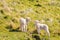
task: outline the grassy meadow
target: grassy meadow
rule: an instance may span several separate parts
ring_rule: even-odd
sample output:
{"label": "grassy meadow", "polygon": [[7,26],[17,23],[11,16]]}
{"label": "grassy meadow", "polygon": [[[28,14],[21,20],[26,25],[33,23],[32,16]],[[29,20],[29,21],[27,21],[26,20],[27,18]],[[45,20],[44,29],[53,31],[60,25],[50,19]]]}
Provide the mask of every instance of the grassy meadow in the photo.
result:
{"label": "grassy meadow", "polygon": [[[34,21],[35,20],[40,20],[41,23],[44,23],[48,25],[49,26],[50,36],[50,40],[60,40],[60,0],[0,0],[0,40],[37,40],[31,36],[34,35],[38,35],[39,36],[41,40],[44,38],[46,38],[46,40],[49,40],[47,38],[49,37],[45,36],[44,37],[45,33],[42,29],[41,34],[42,35],[35,34],[35,33],[31,35],[30,33],[34,31],[35,30]],[[27,33],[21,32],[18,30],[18,28],[20,25],[19,19],[22,17],[25,17],[23,18],[30,17],[32,20],[33,21],[29,23],[28,28],[28,32]],[[12,27],[12,28],[11,29],[11,27]]]}

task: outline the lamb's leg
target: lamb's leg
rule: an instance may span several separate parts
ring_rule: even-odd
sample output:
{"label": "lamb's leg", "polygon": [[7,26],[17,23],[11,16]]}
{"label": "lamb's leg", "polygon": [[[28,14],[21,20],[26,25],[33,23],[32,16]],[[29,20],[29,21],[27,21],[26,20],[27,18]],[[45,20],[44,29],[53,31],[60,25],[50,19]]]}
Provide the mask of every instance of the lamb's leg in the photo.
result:
{"label": "lamb's leg", "polygon": [[39,35],[40,33],[40,28],[37,28],[37,31]]}
{"label": "lamb's leg", "polygon": [[26,24],[25,31],[26,33],[27,31],[27,26]]}
{"label": "lamb's leg", "polygon": [[50,33],[48,27],[45,27],[45,30],[48,36],[50,37]]}
{"label": "lamb's leg", "polygon": [[20,29],[23,33],[24,30],[24,26],[22,25],[20,25]]}
{"label": "lamb's leg", "polygon": [[21,30],[23,33],[23,27],[22,25]]}
{"label": "lamb's leg", "polygon": [[48,26],[44,27],[45,32],[46,30],[46,35],[48,35],[48,40],[50,40],[50,33],[48,27],[46,27]]}
{"label": "lamb's leg", "polygon": [[23,31],[26,32],[26,25],[23,25]]}
{"label": "lamb's leg", "polygon": [[48,40],[50,40],[50,33],[48,29],[46,31],[48,36]]}
{"label": "lamb's leg", "polygon": [[44,29],[49,37],[50,37],[50,33],[48,27],[49,26],[44,26]]}
{"label": "lamb's leg", "polygon": [[45,30],[48,36],[48,40],[50,40],[50,33],[48,28],[45,29]]}
{"label": "lamb's leg", "polygon": [[48,29],[46,29],[47,34],[50,38],[50,33]]}

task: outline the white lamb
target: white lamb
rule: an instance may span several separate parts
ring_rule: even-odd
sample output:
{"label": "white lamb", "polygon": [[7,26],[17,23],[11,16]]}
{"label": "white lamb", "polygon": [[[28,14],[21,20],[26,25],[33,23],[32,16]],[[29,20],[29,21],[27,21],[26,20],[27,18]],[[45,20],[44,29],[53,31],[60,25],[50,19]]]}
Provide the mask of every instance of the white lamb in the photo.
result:
{"label": "white lamb", "polygon": [[20,18],[20,28],[22,32],[27,32],[27,26],[30,20],[30,17],[25,18],[27,19],[23,18]]}
{"label": "white lamb", "polygon": [[47,25],[45,24],[38,23],[40,22],[37,20],[35,20],[35,24],[38,34],[40,34],[40,30],[43,30],[41,29],[45,30],[48,35],[49,37],[50,35],[50,33]]}

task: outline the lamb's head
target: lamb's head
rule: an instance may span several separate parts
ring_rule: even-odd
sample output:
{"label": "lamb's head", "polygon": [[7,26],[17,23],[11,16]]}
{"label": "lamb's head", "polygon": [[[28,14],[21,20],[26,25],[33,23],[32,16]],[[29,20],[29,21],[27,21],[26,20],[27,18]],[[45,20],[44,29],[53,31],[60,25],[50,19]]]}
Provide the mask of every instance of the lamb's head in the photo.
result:
{"label": "lamb's head", "polygon": [[35,24],[40,22],[39,21],[39,20],[35,20]]}
{"label": "lamb's head", "polygon": [[30,20],[31,22],[31,18],[30,17],[26,17],[26,20],[28,24],[29,22]]}

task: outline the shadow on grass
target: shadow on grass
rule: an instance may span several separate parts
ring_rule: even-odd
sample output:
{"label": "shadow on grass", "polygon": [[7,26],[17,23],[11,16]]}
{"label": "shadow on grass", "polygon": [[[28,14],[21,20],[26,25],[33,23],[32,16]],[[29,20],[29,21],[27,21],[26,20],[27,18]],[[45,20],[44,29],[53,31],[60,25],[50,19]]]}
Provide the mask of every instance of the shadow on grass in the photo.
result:
{"label": "shadow on grass", "polygon": [[9,32],[20,32],[22,31],[18,29],[20,28],[14,29],[13,29],[11,25],[10,25],[5,28],[9,30]]}
{"label": "shadow on grass", "polygon": [[41,40],[41,38],[37,35],[32,35],[32,37],[36,40]]}
{"label": "shadow on grass", "polygon": [[9,32],[21,32],[21,31],[16,29],[13,29],[9,30]]}
{"label": "shadow on grass", "polygon": [[38,34],[37,30],[35,30],[31,33],[34,34]]}
{"label": "shadow on grass", "polygon": [[36,40],[41,40],[40,36],[38,34],[37,30],[34,30],[32,33],[32,37]]}

